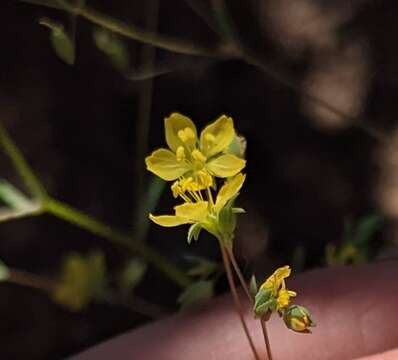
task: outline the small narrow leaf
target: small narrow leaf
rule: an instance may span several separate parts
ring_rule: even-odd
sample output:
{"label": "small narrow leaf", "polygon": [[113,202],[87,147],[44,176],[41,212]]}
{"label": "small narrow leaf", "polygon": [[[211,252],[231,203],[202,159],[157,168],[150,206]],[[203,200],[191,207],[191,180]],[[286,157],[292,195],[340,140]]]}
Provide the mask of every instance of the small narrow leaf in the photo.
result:
{"label": "small narrow leaf", "polygon": [[62,24],[59,23],[47,18],[43,18],[38,22],[42,25],[47,27],[51,30],[50,39],[53,49],[59,58],[63,61],[69,65],[73,65],[75,61],[75,47],[72,41],[66,32]]}
{"label": "small narrow leaf", "polygon": [[130,58],[128,48],[125,42],[119,37],[113,33],[103,28],[95,28],[93,31],[93,37],[95,44],[99,50],[106,54],[115,68],[121,71],[125,71],[128,70],[130,63]]}
{"label": "small narrow leaf", "polygon": [[122,273],[120,280],[120,284],[121,288],[125,291],[132,291],[143,279],[147,269],[147,264],[139,258],[133,258],[127,265]]}
{"label": "small narrow leaf", "polygon": [[258,287],[256,278],[255,274],[253,274],[250,280],[249,289],[251,294],[254,296],[256,295],[258,291]]}
{"label": "small narrow leaf", "polygon": [[4,262],[0,260],[0,281],[5,281],[9,279],[10,273],[9,269]]}
{"label": "small narrow leaf", "polygon": [[213,296],[214,292],[214,284],[212,281],[202,280],[197,282],[196,282],[186,288],[182,294],[178,297],[178,302],[181,306],[181,309],[185,310],[203,305],[205,303]]}
{"label": "small narrow leaf", "polygon": [[193,237],[196,242],[198,239],[199,235],[202,228],[200,224],[198,223],[196,223],[191,225],[188,231],[187,240],[188,244],[190,244],[192,240]]}
{"label": "small narrow leaf", "polygon": [[27,197],[10,183],[4,179],[0,179],[0,199],[7,205],[12,208],[16,210],[23,210],[27,208],[31,207],[31,200]]}

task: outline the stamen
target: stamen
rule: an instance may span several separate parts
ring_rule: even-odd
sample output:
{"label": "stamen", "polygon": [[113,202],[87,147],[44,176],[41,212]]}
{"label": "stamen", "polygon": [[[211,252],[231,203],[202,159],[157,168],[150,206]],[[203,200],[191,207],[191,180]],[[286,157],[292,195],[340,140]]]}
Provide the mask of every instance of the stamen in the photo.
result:
{"label": "stamen", "polygon": [[207,159],[198,149],[194,149],[191,154],[193,159],[202,163],[205,163]]}
{"label": "stamen", "polygon": [[183,146],[179,146],[177,149],[176,154],[176,158],[178,162],[180,162],[184,160],[185,160],[186,156],[185,155],[185,151]]}

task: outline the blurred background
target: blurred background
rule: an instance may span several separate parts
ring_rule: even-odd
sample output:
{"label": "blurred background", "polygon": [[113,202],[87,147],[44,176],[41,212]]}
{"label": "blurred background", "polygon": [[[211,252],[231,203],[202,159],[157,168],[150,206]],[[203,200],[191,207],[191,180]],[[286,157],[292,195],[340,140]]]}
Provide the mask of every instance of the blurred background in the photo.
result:
{"label": "blurred background", "polygon": [[[223,113],[233,117],[237,131],[247,139],[247,182],[239,199],[248,214],[240,217],[235,252],[248,278],[254,272],[261,278],[277,265],[291,264],[297,272],[318,267],[377,261],[396,256],[398,213],[398,142],[396,92],[398,85],[398,53],[394,45],[398,31],[398,2],[385,0],[252,0],[248,1],[194,0],[107,1],[5,0],[0,6],[1,31],[0,82],[0,115],[2,146],[0,154],[0,198],[1,202],[0,251],[5,281],[0,285],[0,357],[4,359],[59,359],[178,309],[181,303],[226,292],[226,280],[218,265],[221,261],[216,241],[207,235],[188,247],[185,228],[163,229],[147,222],[147,212],[169,213],[175,203],[168,188],[145,171],[144,158],[151,150],[165,145],[163,120],[176,110],[192,118],[200,129]],[[92,218],[81,224],[61,211],[58,215],[39,208],[4,144],[11,138],[51,197],[85,214],[107,226],[92,232]],[[179,300],[181,287],[131,249],[129,241],[153,248],[186,274],[211,286]],[[178,49],[165,49],[162,43],[154,49],[148,36],[137,29],[164,36],[168,43],[181,44]],[[123,22],[120,30],[133,32],[138,39],[109,31],[109,21]],[[83,277],[91,278],[87,285],[66,286]],[[66,287],[54,293],[54,283],[62,283]],[[118,230],[110,235],[108,225]]]}

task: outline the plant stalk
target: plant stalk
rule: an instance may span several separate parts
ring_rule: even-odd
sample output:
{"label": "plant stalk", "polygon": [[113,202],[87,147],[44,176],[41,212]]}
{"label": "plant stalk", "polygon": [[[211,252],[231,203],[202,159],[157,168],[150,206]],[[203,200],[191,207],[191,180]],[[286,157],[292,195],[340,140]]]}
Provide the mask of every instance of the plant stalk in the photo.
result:
{"label": "plant stalk", "polygon": [[261,326],[263,334],[264,340],[266,347],[268,358],[268,360],[273,360],[270,343],[269,339],[266,325],[266,321],[262,319],[260,319]]}
{"label": "plant stalk", "polygon": [[[234,269],[246,294],[249,299],[253,305],[254,301],[253,297],[251,294],[243,275],[237,262],[232,249],[231,248],[227,248],[226,250],[230,259]],[[261,319],[260,320],[261,326],[265,344],[267,352],[268,358],[270,360],[272,360],[272,355],[270,342],[266,326],[266,324],[265,320]]]}
{"label": "plant stalk", "polygon": [[135,253],[137,253],[165,274],[170,279],[183,288],[188,286],[191,282],[190,278],[186,274],[182,272],[172,263],[144,243],[134,242],[131,236],[122,232],[118,231],[88,215],[64,203],[54,199],[49,199],[44,205],[45,211],[53,215],[58,218],[75,225],[92,233],[105,238],[115,244],[122,246]]}
{"label": "plant stalk", "polygon": [[244,318],[241,301],[240,301],[238,292],[237,291],[236,286],[234,282],[232,271],[229,260],[228,256],[227,251],[222,243],[220,241],[220,248],[222,255],[224,265],[226,272],[229,285],[232,293],[236,308],[238,314],[243,328],[251,349],[256,360],[260,360],[260,358],[255,347],[251,336]]}

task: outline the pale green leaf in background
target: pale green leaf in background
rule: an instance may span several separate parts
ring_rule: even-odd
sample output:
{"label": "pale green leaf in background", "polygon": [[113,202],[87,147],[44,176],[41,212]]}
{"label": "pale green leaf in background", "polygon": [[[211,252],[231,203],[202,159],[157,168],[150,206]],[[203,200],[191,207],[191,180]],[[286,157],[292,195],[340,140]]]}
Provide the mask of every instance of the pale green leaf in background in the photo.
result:
{"label": "pale green leaf in background", "polygon": [[5,281],[9,279],[10,273],[9,269],[5,264],[5,263],[0,260],[0,281]]}
{"label": "pale green leaf in background", "polygon": [[23,210],[31,206],[31,200],[27,197],[19,190],[11,184],[11,183],[4,179],[0,179],[0,199],[7,205],[13,209],[18,210]]}
{"label": "pale green leaf in background", "polygon": [[69,65],[73,65],[75,61],[75,47],[72,40],[66,32],[63,25],[53,20],[47,18],[43,18],[39,20],[40,24],[47,27],[51,30],[50,39],[53,49],[59,58],[63,61]]}
{"label": "pale green leaf in background", "polygon": [[102,28],[96,27],[93,31],[93,36],[94,42],[98,49],[107,55],[113,66],[120,71],[125,71],[129,69],[130,61],[130,57],[129,53],[128,48],[125,42],[119,37],[113,33],[107,30]]}
{"label": "pale green leaf in background", "polygon": [[178,302],[183,310],[197,307],[202,305],[208,301],[214,294],[214,285],[213,281],[203,280],[194,283],[188,286],[178,298]]}
{"label": "pale green leaf in background", "polygon": [[143,279],[147,269],[147,264],[139,258],[134,258],[129,262],[122,272],[120,280],[120,284],[121,288],[125,291],[130,291],[134,289]]}

